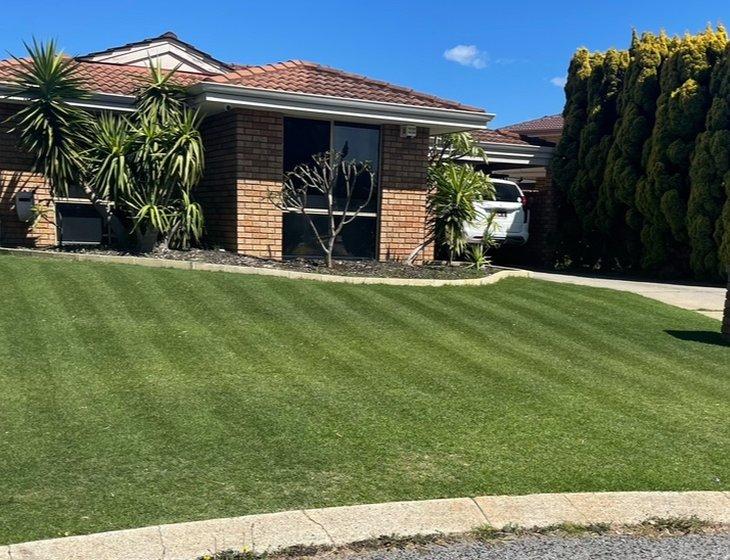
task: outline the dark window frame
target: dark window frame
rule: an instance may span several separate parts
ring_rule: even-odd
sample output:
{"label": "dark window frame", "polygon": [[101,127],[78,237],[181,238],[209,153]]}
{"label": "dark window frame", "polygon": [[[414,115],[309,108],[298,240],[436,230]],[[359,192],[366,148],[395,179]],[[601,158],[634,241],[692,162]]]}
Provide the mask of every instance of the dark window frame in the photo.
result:
{"label": "dark window frame", "polygon": [[[374,239],[373,254],[372,258],[376,259],[379,253],[380,235],[381,198],[382,196],[380,179],[382,174],[383,154],[383,132],[382,125],[376,124],[351,122],[335,119],[316,119],[284,116],[285,121],[289,119],[295,121],[315,121],[319,123],[327,123],[329,127],[329,151],[335,147],[335,130],[337,126],[371,129],[378,132],[377,163],[374,170],[375,174],[375,195],[372,202],[373,210],[363,211],[358,214],[356,221],[362,219],[373,220]],[[307,213],[313,216],[327,216],[326,208],[311,207],[307,209]],[[282,257],[295,258],[300,255],[285,252],[284,225],[282,221]],[[293,209],[291,210],[284,210],[283,214],[302,215]],[[284,126],[283,150],[286,151],[286,122]],[[366,259],[372,257],[337,257],[345,259]],[[335,211],[335,215],[342,215],[343,211]],[[284,172],[290,171],[285,164]]]}

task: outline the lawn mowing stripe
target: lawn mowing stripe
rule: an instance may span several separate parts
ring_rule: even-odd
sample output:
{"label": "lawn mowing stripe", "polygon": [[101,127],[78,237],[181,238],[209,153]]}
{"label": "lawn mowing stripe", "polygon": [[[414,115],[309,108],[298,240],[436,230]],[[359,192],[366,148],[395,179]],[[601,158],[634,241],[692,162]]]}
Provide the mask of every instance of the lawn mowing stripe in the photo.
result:
{"label": "lawn mowing stripe", "polygon": [[[610,318],[608,312],[614,305],[610,302],[603,302],[593,299],[592,304],[606,307],[606,312],[598,313],[584,313],[580,310],[573,311],[576,315],[581,314],[583,328],[578,330],[571,326],[575,321],[575,317],[555,309],[555,303],[559,300],[560,294],[555,297],[542,293],[533,296],[531,303],[539,305],[557,315],[562,315],[562,320],[558,322],[562,329],[572,330],[574,335],[570,340],[581,339],[585,333],[601,334],[612,328],[616,328],[616,322]],[[620,344],[620,349],[610,344],[606,345],[605,337],[592,338],[607,347],[606,355],[613,356],[619,356],[631,352],[632,364],[634,359],[644,363],[651,370],[655,370],[657,366],[662,366],[670,376],[679,376],[682,381],[683,375],[666,366],[671,363],[668,358],[653,356],[649,353],[650,348],[637,342],[635,337],[620,337],[615,344]],[[707,394],[716,401],[717,391],[728,387],[725,383],[716,382],[712,379],[708,379]],[[556,324],[548,325],[554,329]],[[640,376],[637,380],[641,381],[644,377]],[[627,345],[633,347],[627,349]]]}
{"label": "lawn mowing stripe", "polygon": [[[599,404],[594,402],[598,408],[607,409],[607,407],[603,406],[603,401],[616,403],[618,400],[612,397],[612,392],[616,390],[616,386],[612,384],[604,393]],[[572,381],[577,384],[580,384],[587,389],[590,389],[595,384],[595,380],[588,384],[580,377],[574,377]],[[646,420],[642,420],[642,422],[652,424],[663,421],[661,414],[654,414],[652,419]],[[647,415],[647,409],[643,408],[638,409],[639,414],[642,418]],[[622,368],[614,368],[617,374],[621,375]],[[611,409],[615,409],[616,408],[615,404],[612,404]],[[715,397],[714,401],[716,404],[717,400]],[[651,385],[647,389],[651,390]],[[635,414],[633,418],[637,418]]]}
{"label": "lawn mowing stripe", "polygon": [[[629,330],[624,332],[619,340],[622,348],[627,344],[637,348],[631,358],[639,359],[654,367],[660,365],[670,375],[684,377],[676,368],[668,367],[679,359],[681,363],[691,363],[692,355],[687,349],[678,349],[672,345],[667,350],[668,355],[656,356],[652,355],[648,346],[641,344],[637,336],[628,336],[636,333]],[[587,296],[582,296],[578,291],[573,297],[582,299],[583,303],[599,307],[601,312],[597,314],[585,311],[585,306],[580,306],[573,310],[576,317],[602,332],[611,327],[616,327],[617,306],[611,299],[605,300]],[[719,390],[726,390],[728,387],[725,379],[717,379],[707,376],[706,383],[707,392],[714,398]],[[552,309],[560,297],[560,293],[556,293],[555,298],[544,292],[533,296],[533,303],[543,303]],[[632,309],[631,313],[642,319],[636,322],[641,325],[643,330],[649,328],[646,321],[640,312]],[[609,292],[603,294],[610,297],[615,295]],[[640,299],[636,303],[641,304],[646,303]],[[718,369],[721,378],[723,369]],[[680,313],[684,312],[677,310],[671,310]],[[567,324],[574,322],[563,321]],[[698,380],[693,377],[695,384]]]}
{"label": "lawn mowing stripe", "polygon": [[[638,409],[638,414],[643,418],[649,418],[642,421],[651,425],[665,425],[672,428],[672,433],[680,433],[684,428],[684,422],[677,417],[671,424],[667,419],[666,408],[671,407],[675,409],[677,413],[682,413],[686,416],[695,415],[699,412],[696,408],[689,409],[682,407],[680,399],[657,398],[656,390],[652,391],[653,386],[649,385],[643,395],[652,395],[652,400],[647,402],[646,406]],[[699,439],[704,439],[709,443],[716,440],[717,435],[714,430],[704,434],[695,433],[692,441],[680,451],[686,454],[690,454],[694,446],[699,444]],[[717,395],[710,397],[704,395],[708,406],[715,408],[719,402]],[[633,392],[631,385],[625,398],[630,398]],[[697,396],[696,392],[688,391],[693,396]],[[584,329],[583,337],[589,329]],[[618,374],[622,374],[624,370],[619,370]],[[667,433],[666,429],[661,433]],[[610,393],[606,398],[610,398]]]}
{"label": "lawn mowing stripe", "polygon": [[[579,345],[573,341],[578,339],[590,345],[594,349],[602,347],[606,349],[594,357],[601,356],[605,366],[612,362],[620,367],[612,367],[618,376],[631,381],[632,385],[639,385],[648,390],[642,394],[650,394],[657,391],[656,385],[646,382],[644,375],[633,371],[632,361],[622,359],[623,353],[613,345],[607,343],[600,335],[606,329],[598,329],[593,326],[593,322],[587,319],[581,323],[582,327],[579,329],[573,326],[564,313],[556,310],[551,306],[542,304],[537,299],[532,301],[530,307],[538,314],[542,311],[546,314],[556,315],[564,314],[564,320],[560,321],[563,331],[567,331],[571,336],[558,338],[562,348],[569,348],[565,351],[576,350]],[[641,348],[635,355],[635,361],[641,361],[643,355]],[[633,344],[631,340],[621,340],[623,348]],[[713,401],[717,401],[716,391],[713,395],[702,395]],[[607,387],[608,391],[604,394],[604,398],[610,398],[612,387]],[[665,384],[665,388],[671,395],[675,390]],[[689,393],[699,396],[700,395],[688,388]],[[653,368],[658,364],[646,364]],[[594,322],[602,319],[593,318]],[[554,336],[549,333],[545,336]],[[516,303],[518,307],[522,303]]]}
{"label": "lawn mowing stripe", "polygon": [[[79,487],[85,483],[74,468],[81,450],[76,444],[78,436],[77,431],[84,426],[78,422],[78,416],[72,408],[77,407],[74,387],[61,382],[57,375],[58,371],[69,367],[69,358],[74,351],[67,351],[74,341],[74,328],[54,328],[56,318],[51,310],[55,306],[61,306],[63,300],[52,288],[55,281],[54,269],[41,266],[30,266],[35,285],[35,311],[42,320],[36,324],[33,312],[25,321],[18,324],[15,329],[38,325],[30,339],[36,347],[27,355],[39,357],[32,362],[35,366],[20,382],[28,389],[26,394],[34,396],[32,407],[25,410],[23,423],[17,428],[24,437],[19,450],[21,454],[15,456],[12,462],[19,475],[11,479],[1,476],[2,484],[11,480],[15,489],[11,494],[19,500],[14,509],[21,508],[26,499],[38,499],[49,502],[50,495],[45,488],[63,487],[69,496],[77,495]],[[20,282],[15,293],[18,298],[30,287],[26,277],[26,282]],[[53,438],[38,438],[40,430],[54,434]],[[29,463],[27,457],[32,457],[36,464]],[[59,525],[51,526],[53,530],[61,530]],[[36,290],[46,287],[45,292]]]}

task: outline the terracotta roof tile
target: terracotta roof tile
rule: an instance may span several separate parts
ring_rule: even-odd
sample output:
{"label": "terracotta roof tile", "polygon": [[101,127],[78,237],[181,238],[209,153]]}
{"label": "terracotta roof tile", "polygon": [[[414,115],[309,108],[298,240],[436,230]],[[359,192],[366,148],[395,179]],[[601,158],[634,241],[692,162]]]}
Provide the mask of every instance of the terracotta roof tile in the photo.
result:
{"label": "terracotta roof tile", "polygon": [[[77,62],[79,76],[84,82],[87,89],[94,92],[128,95],[134,95],[149,74],[149,69],[145,67],[82,61]],[[19,65],[14,59],[0,61],[0,81],[13,81],[15,73]],[[175,79],[178,83],[187,86],[197,83],[205,79],[208,75],[183,72],[176,72]]]}
{"label": "terracotta roof tile", "polygon": [[479,142],[519,145],[548,146],[552,146],[553,144],[538,138],[534,138],[511,130],[503,129],[483,129],[471,132],[473,137]]}
{"label": "terracotta roof tile", "polygon": [[[234,65],[231,72],[224,74],[202,74],[177,71],[174,79],[186,87],[201,82],[223,83],[267,90],[272,90],[328,96],[435,108],[483,112],[483,109],[468,106],[403,87],[313,63],[296,60],[257,66]],[[150,73],[146,67],[89,61],[77,58],[78,71],[90,91],[132,95],[138,90],[140,83]],[[0,81],[12,81],[17,63],[13,59],[0,61]]]}
{"label": "terracotta roof tile", "polygon": [[562,130],[563,124],[563,118],[561,114],[550,115],[503,127],[505,129],[516,131],[527,131],[525,132],[552,130]]}
{"label": "terracotta roof tile", "polygon": [[376,101],[440,108],[483,112],[483,110],[415,91],[410,89],[310,62],[297,60],[288,61],[260,66],[236,66],[233,72],[222,75],[211,76],[207,81],[237,85],[256,88]]}

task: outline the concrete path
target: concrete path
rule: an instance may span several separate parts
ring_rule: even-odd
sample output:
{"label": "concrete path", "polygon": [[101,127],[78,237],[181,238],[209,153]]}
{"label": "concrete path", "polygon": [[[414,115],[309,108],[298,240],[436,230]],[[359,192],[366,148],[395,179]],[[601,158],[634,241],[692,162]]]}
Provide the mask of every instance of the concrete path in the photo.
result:
{"label": "concrete path", "polygon": [[500,528],[509,524],[530,528],[561,523],[588,524],[592,523],[635,524],[652,517],[666,518],[695,516],[714,523],[730,524],[730,492],[628,492],[610,493],[539,494],[524,496],[497,496],[390,503],[294,511],[166,525],[32,542],[0,547],[0,560],[193,560],[201,556],[227,550],[250,550],[264,552],[300,545],[342,545],[383,536],[411,536],[433,534],[463,533],[484,525]]}
{"label": "concrete path", "polygon": [[660,301],[674,306],[699,312],[711,318],[721,320],[725,303],[726,288],[649,282],[588,277],[553,273],[533,272],[533,278],[542,280],[618,290],[630,292]]}

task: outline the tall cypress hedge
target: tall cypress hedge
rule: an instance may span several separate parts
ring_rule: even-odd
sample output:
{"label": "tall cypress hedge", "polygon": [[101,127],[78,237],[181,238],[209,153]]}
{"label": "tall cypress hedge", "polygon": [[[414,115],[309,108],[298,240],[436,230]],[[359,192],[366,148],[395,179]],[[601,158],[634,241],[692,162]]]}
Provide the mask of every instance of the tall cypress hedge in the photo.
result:
{"label": "tall cypress hedge", "polygon": [[689,167],[697,136],[703,131],[708,107],[710,103],[709,80],[713,66],[727,41],[724,31],[709,29],[700,34],[685,37],[675,42],[660,71],[660,94],[657,102],[656,119],[646,166],[646,180],[639,183],[636,195],[637,207],[646,220],[641,234],[643,246],[643,266],[648,269],[667,269],[681,273],[689,269],[689,242],[686,219],[690,186]]}
{"label": "tall cypress hedge", "polygon": [[724,264],[730,264],[730,234],[724,243],[725,262],[722,262],[719,250],[726,232],[730,232],[730,223],[726,226],[721,218],[724,204],[727,208],[725,220],[730,219],[730,153],[730,45],[729,43],[721,59],[715,66],[710,82],[709,91],[712,101],[706,120],[705,129],[698,137],[690,169],[691,187],[687,212],[687,225],[691,247],[690,264],[695,275],[699,277],[712,277],[721,272]]}
{"label": "tall cypress hedge", "polygon": [[552,163],[552,174],[556,191],[557,211],[560,223],[557,241],[558,258],[565,256],[575,259],[580,252],[582,241],[580,221],[572,202],[573,187],[578,171],[578,154],[581,144],[581,135],[587,119],[588,97],[588,81],[591,75],[590,54],[587,49],[581,48],[575,54],[570,62],[565,89],[566,101],[563,113],[564,122],[562,136],[556,147]]}
{"label": "tall cypress hedge", "polygon": [[721,27],[681,38],[634,33],[629,51],[593,53],[581,48],[572,59],[566,88],[565,127],[551,167],[559,196],[562,238],[559,255],[572,263],[627,267],[680,274],[691,271],[698,276],[716,276],[720,268],[719,246],[730,253],[727,199],[728,157],[728,120],[727,35]]}
{"label": "tall cypress hedge", "polygon": [[637,185],[644,172],[643,156],[645,146],[651,137],[655,119],[656,105],[659,89],[659,70],[668,53],[670,40],[665,34],[656,35],[646,32],[640,36],[633,32],[629,58],[617,107],[617,121],[615,127],[613,142],[608,155],[600,196],[601,215],[600,228],[603,236],[615,242],[615,256],[623,267],[634,267],[640,262],[641,256],[640,232],[643,225],[643,218],[636,208],[635,199]]}
{"label": "tall cypress hedge", "polygon": [[614,133],[618,112],[619,100],[625,73],[629,60],[628,53],[611,49],[599,60],[595,59],[594,68],[589,85],[588,117],[581,144],[589,147],[580,149],[582,153],[581,170],[575,182],[582,181],[585,205],[581,210],[583,234],[587,242],[588,258],[593,265],[605,259],[613,259],[618,255],[612,237],[605,235],[607,231],[606,224],[613,220],[613,195],[603,187],[605,171],[611,148],[614,142]]}

